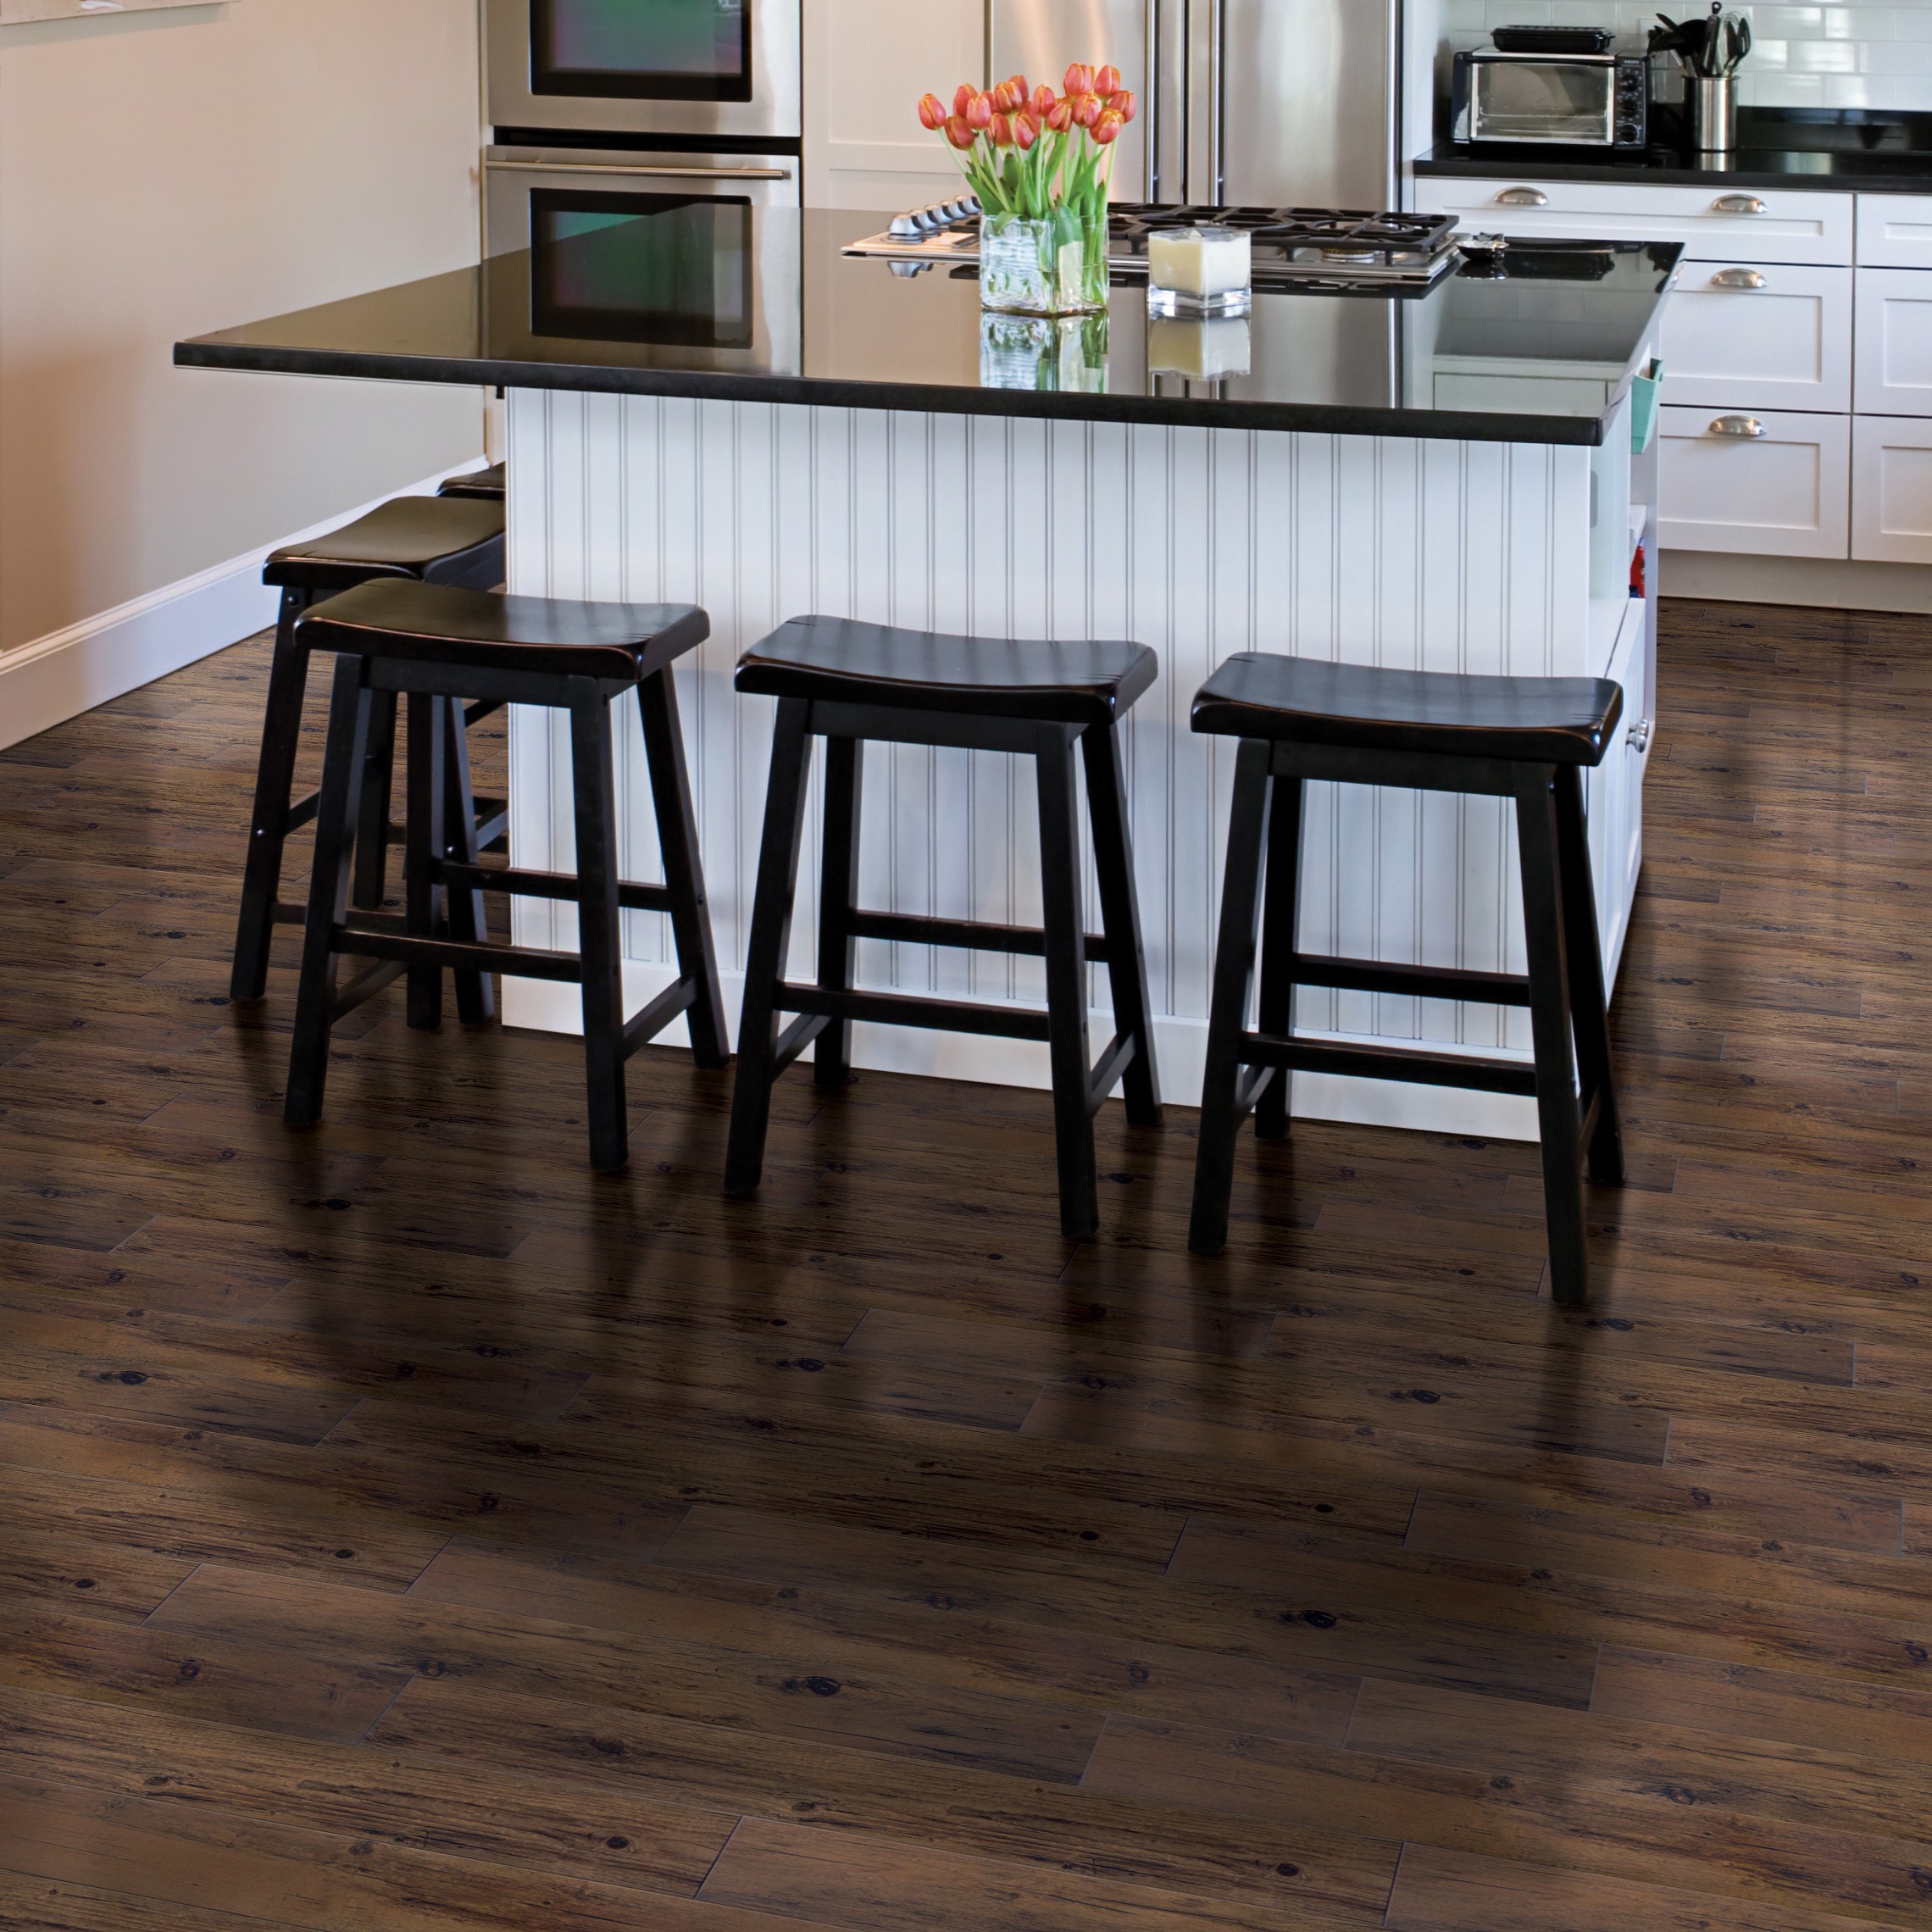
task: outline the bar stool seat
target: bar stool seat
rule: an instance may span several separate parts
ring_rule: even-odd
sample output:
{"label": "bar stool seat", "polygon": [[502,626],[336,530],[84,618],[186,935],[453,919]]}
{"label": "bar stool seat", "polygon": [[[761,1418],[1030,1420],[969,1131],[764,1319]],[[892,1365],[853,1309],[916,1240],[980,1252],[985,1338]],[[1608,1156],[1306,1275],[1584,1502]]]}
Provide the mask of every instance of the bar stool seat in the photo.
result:
{"label": "bar stool seat", "polygon": [[[849,1076],[852,1024],[859,1020],[1046,1041],[1051,1054],[1062,1231],[1082,1239],[1098,1227],[1092,1116],[1116,1085],[1123,1085],[1130,1122],[1157,1126],[1161,1112],[1118,736],[1119,723],[1158,674],[1153,652],[1132,642],[1025,642],[941,636],[841,619],[808,616],[787,624],[740,659],[737,689],[779,699],[752,930],[725,1178],[728,1193],[750,1193],[761,1178],[773,1085],[789,1064],[815,1043],[815,1080],[823,1090],[841,1087]],[[1044,924],[1039,929],[870,911],[855,903],[864,741],[873,741],[1016,752],[1034,758],[1041,825]],[[856,943],[861,937],[1044,958],[1047,994],[1046,1012],[854,989]],[[827,741],[818,983],[808,986],[784,981],[814,736]],[[1087,935],[1082,917],[1074,746],[1084,768],[1104,932]],[[1117,1035],[1095,1066],[1088,1041],[1087,961],[1105,963],[1113,991]],[[780,1032],[780,1013],[799,1016]]]}
{"label": "bar stool seat", "polygon": [[507,464],[500,463],[483,469],[463,474],[446,480],[439,488],[439,497],[503,501],[507,494]]}
{"label": "bar stool seat", "polygon": [[[721,1068],[730,1058],[671,666],[709,635],[708,618],[693,606],[622,606],[508,597],[403,581],[369,582],[314,607],[298,625],[304,647],[337,653],[285,1114],[290,1125],[314,1125],[321,1117],[333,1022],[403,972],[408,974],[408,1024],[425,1030],[441,1024],[443,969],[454,969],[462,1018],[486,1016],[475,991],[492,971],[580,984],[582,990],[592,1165],[620,1168],[628,1156],[625,1062],[680,1014],[686,1014],[698,1064]],[[460,786],[452,795],[445,764],[465,698],[562,708],[570,715],[577,869],[575,875],[483,864]],[[398,693],[408,696],[409,739],[404,918],[349,910],[351,872],[374,713]],[[637,691],[665,883],[621,881],[611,703],[630,691]],[[619,919],[625,908],[669,914],[680,977],[627,1023],[623,1012]],[[488,943],[483,893],[569,902],[578,908],[577,952]],[[338,964],[347,956],[379,962],[338,992]]]}
{"label": "bar stool seat", "polygon": [[[1190,1248],[1210,1255],[1225,1246],[1236,1135],[1250,1110],[1260,1139],[1288,1135],[1292,1073],[1309,1071],[1533,1096],[1538,1103],[1552,1294],[1566,1305],[1587,1300],[1588,1268],[1580,1173],[1586,1152],[1592,1180],[1620,1183],[1624,1169],[1580,772],[1601,763],[1622,716],[1623,691],[1605,680],[1501,677],[1382,669],[1246,652],[1230,658],[1198,691],[1191,713],[1195,731],[1240,738],[1213,981]],[[1297,913],[1304,788],[1310,780],[1504,797],[1515,802],[1529,972],[1515,974],[1311,955],[1300,951]],[[1292,997],[1301,985],[1529,1008],[1535,1062],[1296,1037]],[[1246,1025],[1258,944],[1257,1025]]]}
{"label": "bar stool seat", "polygon": [[[501,502],[402,497],[320,538],[275,551],[264,566],[264,582],[282,591],[259,755],[230,990],[236,1002],[257,999],[265,992],[274,926],[302,921],[303,908],[279,897],[287,836],[314,817],[319,795],[291,796],[306,693],[308,651],[297,635],[298,619],[315,600],[373,580],[415,580],[486,589],[502,580],[505,514]],[[386,888],[387,849],[395,835],[387,818],[392,780],[394,708],[391,702],[376,718],[354,895],[359,908],[380,908]],[[504,830],[504,802],[487,799],[480,805],[482,845],[493,844]],[[467,743],[460,736],[447,762],[467,771]],[[478,722],[497,707],[472,710],[465,725]]]}
{"label": "bar stool seat", "polygon": [[1593,767],[1601,761],[1622,712],[1622,692],[1615,684],[1599,680],[1489,676],[1378,669],[1270,654],[1241,653],[1229,658],[1196,694],[1191,721],[1195,732],[1369,750],[1512,760],[1538,759]]}
{"label": "bar stool seat", "polygon": [[1158,675],[1154,652],[1134,643],[1079,641],[1045,643],[935,635],[858,621],[809,617],[792,620],[741,657],[736,680],[739,690],[804,701],[898,706],[908,709],[991,714],[1085,727],[1113,724],[1151,686]]}

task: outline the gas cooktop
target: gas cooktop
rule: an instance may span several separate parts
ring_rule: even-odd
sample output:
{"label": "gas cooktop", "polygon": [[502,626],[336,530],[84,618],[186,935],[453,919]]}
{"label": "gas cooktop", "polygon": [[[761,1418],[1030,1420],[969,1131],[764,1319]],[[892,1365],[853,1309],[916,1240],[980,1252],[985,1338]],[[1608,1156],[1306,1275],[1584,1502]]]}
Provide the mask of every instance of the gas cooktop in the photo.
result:
{"label": "gas cooktop", "polygon": [[[1307,283],[1413,286],[1430,285],[1458,258],[1453,217],[1384,212],[1118,203],[1110,211],[1110,266],[1118,275],[1146,275],[1149,236],[1159,230],[1206,224],[1244,228],[1252,234],[1254,286],[1277,288]],[[886,232],[850,244],[845,253],[891,260],[902,274],[939,264],[969,265],[978,262],[980,208],[968,197],[897,217]]]}

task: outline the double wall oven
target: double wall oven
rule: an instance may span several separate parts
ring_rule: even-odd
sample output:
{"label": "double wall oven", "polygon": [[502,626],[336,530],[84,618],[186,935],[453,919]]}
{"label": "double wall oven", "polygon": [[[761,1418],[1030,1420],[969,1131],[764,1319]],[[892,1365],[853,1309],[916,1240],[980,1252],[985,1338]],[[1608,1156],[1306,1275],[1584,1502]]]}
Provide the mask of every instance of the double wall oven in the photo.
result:
{"label": "double wall oven", "polygon": [[485,156],[486,252],[493,256],[531,250],[534,322],[551,322],[545,333],[656,330],[658,341],[732,349],[769,347],[758,271],[765,210],[801,205],[801,0],[486,0],[486,61],[492,142]]}

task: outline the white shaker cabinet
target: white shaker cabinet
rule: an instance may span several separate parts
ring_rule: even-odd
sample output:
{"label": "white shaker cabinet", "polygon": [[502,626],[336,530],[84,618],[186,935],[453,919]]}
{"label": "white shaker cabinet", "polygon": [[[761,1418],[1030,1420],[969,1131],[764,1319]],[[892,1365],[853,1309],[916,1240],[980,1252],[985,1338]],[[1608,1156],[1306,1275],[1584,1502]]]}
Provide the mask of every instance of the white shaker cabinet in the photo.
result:
{"label": "white shaker cabinet", "polygon": [[1848,554],[1852,419],[1842,414],[1679,408],[1662,408],[1659,431],[1660,541],[1665,547],[1840,559]]}
{"label": "white shaker cabinet", "polygon": [[1723,190],[1707,186],[1692,187],[1428,176],[1414,180],[1416,206],[1420,212],[1453,214],[1463,230],[1542,238],[1630,239],[1681,242],[1692,260],[1847,266],[1854,260],[1854,197],[1837,192]]}
{"label": "white shaker cabinet", "polygon": [[1417,177],[1417,208],[1455,215],[1464,230],[1516,236],[1640,238],[1682,242],[1686,253],[1661,333],[1664,375],[1660,424],[1659,541],[1663,547],[1754,555],[1932,564],[1932,196],[1510,180]]}
{"label": "white shaker cabinet", "polygon": [[1932,269],[1869,269],[1861,266],[1857,276],[1857,341],[1853,407],[1860,414],[1932,416]]}
{"label": "white shaker cabinet", "polygon": [[1866,193],[1857,197],[1856,258],[1861,268],[1932,269],[1932,197]]}
{"label": "white shaker cabinet", "polygon": [[1854,419],[1852,555],[1864,561],[1932,564],[1932,419],[1863,415]]}
{"label": "white shaker cabinet", "polygon": [[1848,267],[1702,261],[1685,263],[1663,324],[1663,402],[1724,408],[1844,412],[1851,407],[1853,271]]}

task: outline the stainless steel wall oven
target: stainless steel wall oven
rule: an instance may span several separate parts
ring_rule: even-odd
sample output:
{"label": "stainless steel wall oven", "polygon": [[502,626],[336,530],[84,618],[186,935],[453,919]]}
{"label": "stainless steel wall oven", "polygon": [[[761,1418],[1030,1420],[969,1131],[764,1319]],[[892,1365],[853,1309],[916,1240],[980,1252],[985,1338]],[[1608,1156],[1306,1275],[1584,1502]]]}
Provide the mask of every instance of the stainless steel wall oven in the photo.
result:
{"label": "stainless steel wall oven", "polygon": [[555,130],[643,136],[795,142],[802,136],[801,0],[486,0],[486,27],[491,119],[499,130],[514,130],[522,137]]}

